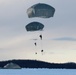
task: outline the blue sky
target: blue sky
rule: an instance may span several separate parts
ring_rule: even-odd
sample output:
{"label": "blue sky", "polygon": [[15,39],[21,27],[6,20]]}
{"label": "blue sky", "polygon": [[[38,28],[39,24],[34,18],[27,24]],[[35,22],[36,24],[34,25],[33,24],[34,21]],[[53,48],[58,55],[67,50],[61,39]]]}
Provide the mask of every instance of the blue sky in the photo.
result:
{"label": "blue sky", "polygon": [[[0,0],[0,60],[17,59],[34,59],[46,61],[51,62],[76,62],[76,9],[76,1],[74,0],[55,0],[50,0],[52,1],[46,0],[30,0]],[[27,14],[26,12],[29,7],[37,3],[45,3],[50,5],[53,6],[56,10],[53,18],[46,19],[40,18],[28,18]],[[34,21],[37,21],[43,23],[45,26],[43,31],[41,32],[27,32],[25,28],[25,26],[29,23]],[[42,47],[44,50],[43,56],[41,52],[40,53],[41,49],[41,42],[39,36],[41,34],[43,35],[42,46]],[[37,42],[37,47],[34,46],[34,42]],[[35,53],[37,50],[38,54],[36,56]],[[37,41],[33,40],[31,39],[38,39]]]}

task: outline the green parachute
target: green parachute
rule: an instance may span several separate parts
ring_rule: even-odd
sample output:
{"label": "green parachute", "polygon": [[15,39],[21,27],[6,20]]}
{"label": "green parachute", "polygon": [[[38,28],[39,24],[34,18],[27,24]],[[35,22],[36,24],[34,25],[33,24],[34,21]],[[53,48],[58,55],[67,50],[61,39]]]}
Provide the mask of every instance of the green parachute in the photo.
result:
{"label": "green parachute", "polygon": [[37,3],[39,4],[36,4],[27,9],[27,13],[29,18],[37,17],[44,18],[48,18],[53,17],[55,12],[55,8],[47,4],[41,3]]}
{"label": "green parachute", "polygon": [[39,31],[43,30],[44,26],[42,23],[38,22],[32,22],[28,24],[25,26],[25,27],[27,31]]}

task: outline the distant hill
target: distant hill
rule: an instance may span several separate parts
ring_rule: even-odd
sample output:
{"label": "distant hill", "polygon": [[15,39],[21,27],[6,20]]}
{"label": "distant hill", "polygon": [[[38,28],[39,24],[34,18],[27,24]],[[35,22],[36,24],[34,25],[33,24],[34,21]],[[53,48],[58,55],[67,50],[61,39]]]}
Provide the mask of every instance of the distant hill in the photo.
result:
{"label": "distant hill", "polygon": [[56,68],[61,69],[65,69],[63,68],[68,69],[76,69],[76,63],[68,62],[70,63],[50,63],[42,61],[32,60],[9,60],[7,61],[0,61],[0,67],[3,68],[6,64],[10,63],[14,63],[18,65],[22,68],[49,68],[49,69],[53,68],[58,69]]}

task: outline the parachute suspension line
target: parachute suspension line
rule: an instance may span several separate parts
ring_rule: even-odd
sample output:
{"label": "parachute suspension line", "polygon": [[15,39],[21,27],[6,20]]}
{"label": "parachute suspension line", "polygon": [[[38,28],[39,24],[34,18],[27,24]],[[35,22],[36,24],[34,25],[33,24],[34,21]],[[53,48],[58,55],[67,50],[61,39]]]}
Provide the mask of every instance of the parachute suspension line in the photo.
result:
{"label": "parachute suspension line", "polygon": [[[38,53],[38,36],[36,35],[37,36],[33,36],[35,37],[34,41],[35,51],[34,50],[36,56]],[[36,32],[35,31],[35,33],[36,33]]]}
{"label": "parachute suspension line", "polygon": [[40,39],[41,47],[41,52],[43,56],[43,40],[42,42],[43,38],[42,33],[39,35]]}
{"label": "parachute suspension line", "polygon": [[40,38],[41,47],[41,51],[43,47],[42,46],[42,40]]}
{"label": "parachute suspension line", "polygon": [[43,56],[43,41],[41,39],[41,52]]}
{"label": "parachute suspension line", "polygon": [[34,43],[35,47],[36,51],[35,49],[35,54],[37,54],[37,42]]}

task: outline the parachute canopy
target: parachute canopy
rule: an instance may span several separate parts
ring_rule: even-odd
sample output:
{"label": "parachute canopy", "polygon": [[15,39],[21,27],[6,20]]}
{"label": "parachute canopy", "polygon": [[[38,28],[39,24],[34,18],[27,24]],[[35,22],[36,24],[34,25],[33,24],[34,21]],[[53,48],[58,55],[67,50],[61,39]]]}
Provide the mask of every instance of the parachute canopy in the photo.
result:
{"label": "parachute canopy", "polygon": [[51,6],[47,4],[41,3],[37,3],[39,4],[36,4],[27,9],[27,13],[29,18],[38,17],[45,18],[49,18],[54,16],[55,8],[54,8]]}
{"label": "parachute canopy", "polygon": [[44,26],[44,25],[38,22],[32,22],[27,25],[25,27],[27,31],[38,31],[41,30],[39,31],[43,30]]}

